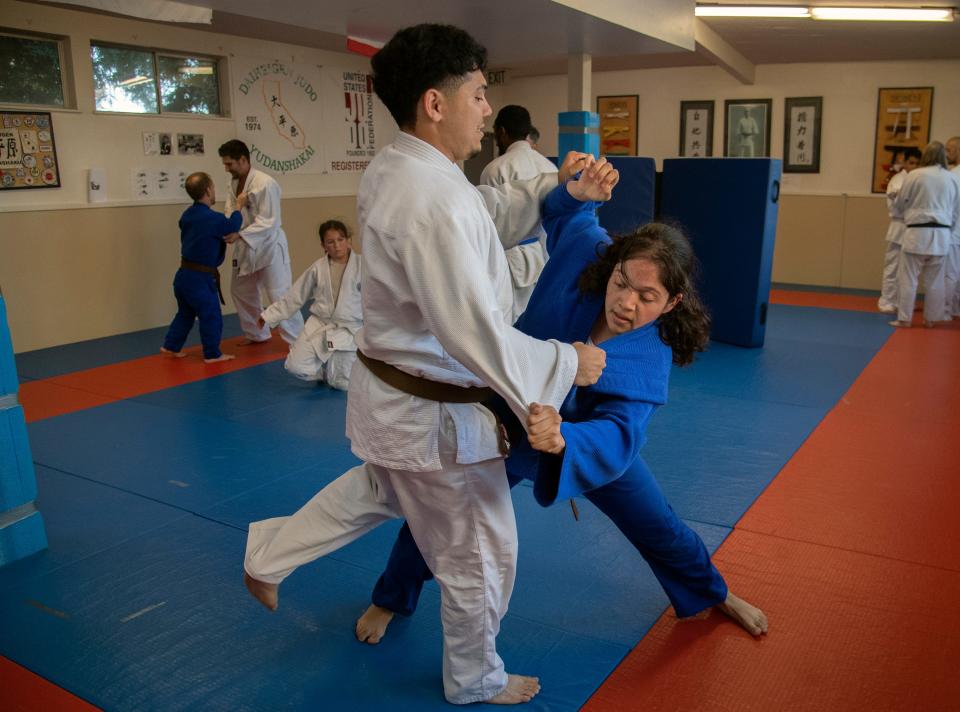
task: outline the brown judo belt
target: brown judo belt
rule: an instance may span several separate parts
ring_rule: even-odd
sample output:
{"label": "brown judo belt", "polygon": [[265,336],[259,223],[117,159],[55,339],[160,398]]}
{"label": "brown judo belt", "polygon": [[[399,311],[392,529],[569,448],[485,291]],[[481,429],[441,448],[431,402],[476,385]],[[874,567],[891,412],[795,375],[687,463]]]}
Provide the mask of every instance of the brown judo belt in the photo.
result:
{"label": "brown judo belt", "polygon": [[467,387],[433,381],[428,379],[411,375],[385,362],[367,356],[362,351],[356,350],[357,357],[375,376],[388,385],[407,394],[435,402],[456,403],[475,403],[483,405],[494,415],[497,425],[498,443],[501,454],[505,456],[510,451],[504,428],[498,416],[487,404],[496,394],[490,387]]}
{"label": "brown judo belt", "polygon": [[[367,356],[357,349],[357,358],[377,377],[386,384],[410,395],[438,402],[461,403],[478,403],[484,405],[494,416],[496,420],[499,446],[501,454],[505,456],[509,453],[509,444],[506,434],[506,430],[497,413],[486,404],[495,396],[494,390],[486,387],[465,387],[442,383],[411,375],[387,363]],[[579,522],[579,511],[574,500],[570,498],[570,505],[575,519]]]}
{"label": "brown judo belt", "polygon": [[185,259],[181,259],[180,267],[188,270],[212,274],[214,277],[220,302],[224,306],[225,302],[222,292],[221,287],[219,270],[217,268],[189,261]]}

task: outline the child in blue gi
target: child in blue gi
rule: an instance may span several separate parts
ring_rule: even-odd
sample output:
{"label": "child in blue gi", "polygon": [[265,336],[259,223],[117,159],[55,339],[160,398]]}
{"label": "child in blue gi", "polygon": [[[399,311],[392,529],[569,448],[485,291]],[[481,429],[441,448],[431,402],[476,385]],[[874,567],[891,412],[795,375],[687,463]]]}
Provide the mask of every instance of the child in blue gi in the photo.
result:
{"label": "child in blue gi", "polygon": [[[528,417],[526,437],[514,418],[510,434],[513,447],[505,466],[512,485],[524,478],[533,480],[535,498],[544,506],[582,494],[610,518],[648,562],[680,618],[715,606],[755,636],[766,633],[769,624],[762,611],[730,593],[699,536],[675,514],[639,452],[645,442],[646,425],[657,407],[665,403],[671,363],[688,365],[709,340],[709,319],[698,298],[690,275],[696,259],[683,233],[667,225],[651,223],[626,236],[611,239],[597,221],[594,203],[579,203],[561,186],[549,195],[543,207],[543,222],[548,234],[549,259],[527,309],[516,327],[535,338],[593,342],[606,350],[606,368],[596,385],[572,389],[559,412],[534,404]],[[394,546],[387,568],[373,591],[372,604],[357,622],[356,635],[363,642],[378,643],[394,613],[409,615],[415,610],[423,582],[432,576],[405,524]],[[499,413],[505,424],[511,420],[508,408]]]}
{"label": "child in blue gi", "polygon": [[173,283],[178,310],[167,332],[161,352],[177,357],[185,356],[181,350],[195,320],[198,319],[204,362],[212,363],[234,359],[234,355],[221,353],[220,346],[223,324],[221,306],[224,302],[220,289],[218,266],[223,262],[227,243],[235,241],[243,219],[240,209],[246,205],[246,194],[237,197],[237,209],[228,217],[212,209],[216,199],[214,182],[207,173],[199,172],[189,175],[185,182],[185,190],[195,202],[182,215],[179,221],[181,233],[181,264]]}

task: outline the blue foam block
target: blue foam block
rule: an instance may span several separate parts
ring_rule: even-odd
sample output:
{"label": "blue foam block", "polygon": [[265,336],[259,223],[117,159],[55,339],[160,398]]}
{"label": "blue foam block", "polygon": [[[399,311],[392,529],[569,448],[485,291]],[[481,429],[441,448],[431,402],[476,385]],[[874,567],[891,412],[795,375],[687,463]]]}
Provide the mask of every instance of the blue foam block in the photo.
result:
{"label": "blue foam block", "polygon": [[17,372],[10,332],[6,315],[6,307],[2,292],[0,292],[0,396],[16,393],[18,388]]}
{"label": "blue foam block", "polygon": [[32,460],[22,406],[17,406],[0,409],[0,516],[5,511],[32,501],[36,498],[36,485]]}
{"label": "blue foam block", "polygon": [[655,187],[656,167],[654,159],[642,157],[611,157],[606,158],[619,172],[620,178],[611,200],[600,206],[598,216],[601,225],[611,234],[624,234],[634,231],[637,227],[653,221],[655,212]]}
{"label": "blue foam block", "polygon": [[43,519],[39,511],[34,510],[25,516],[5,525],[0,524],[0,568],[30,556],[46,548],[47,542],[44,526]]}
{"label": "blue foam block", "polygon": [[587,111],[559,112],[558,117],[559,134],[558,141],[558,152],[561,160],[570,151],[584,152],[599,157],[599,114]]}

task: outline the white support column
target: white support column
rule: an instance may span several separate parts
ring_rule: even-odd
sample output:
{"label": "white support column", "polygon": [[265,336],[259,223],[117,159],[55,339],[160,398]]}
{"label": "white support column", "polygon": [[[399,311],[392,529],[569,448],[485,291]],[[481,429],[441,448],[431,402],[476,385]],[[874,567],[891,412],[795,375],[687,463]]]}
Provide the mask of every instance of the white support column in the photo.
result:
{"label": "white support column", "polygon": [[592,73],[592,56],[587,54],[578,54],[568,56],[568,94],[567,111],[592,111],[592,87],[591,83]]}

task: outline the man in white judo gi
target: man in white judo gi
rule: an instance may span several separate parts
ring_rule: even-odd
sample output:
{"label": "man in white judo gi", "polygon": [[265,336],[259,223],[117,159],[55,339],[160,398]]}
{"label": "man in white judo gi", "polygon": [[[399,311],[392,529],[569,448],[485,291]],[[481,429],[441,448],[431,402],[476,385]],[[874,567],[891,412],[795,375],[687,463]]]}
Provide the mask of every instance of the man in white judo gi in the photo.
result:
{"label": "man in white judo gi", "polygon": [[[960,225],[954,225],[951,249],[946,258],[947,262],[945,269],[945,320],[950,320],[954,317],[960,316]],[[948,168],[955,178],[960,182],[960,135],[949,138],[945,146]]]}
{"label": "man in white judo gi", "polygon": [[[537,341],[512,328],[513,290],[500,239],[522,241],[539,221],[539,200],[557,184],[557,175],[548,174],[522,185],[478,189],[471,185],[456,163],[478,153],[489,108],[485,95],[486,51],[465,32],[450,26],[422,25],[399,31],[372,59],[374,89],[402,129],[395,142],[381,151],[366,170],[357,196],[364,264],[362,287],[364,325],[358,335],[358,358],[348,386],[347,431],[354,453],[365,461],[323,489],[295,515],[251,524],[245,561],[245,581],[252,594],[271,609],[277,605],[277,585],[299,564],[335,550],[387,519],[404,516],[441,589],[441,613],[444,633],[443,688],[449,702],[514,704],[529,701],[539,690],[538,679],[507,674],[494,644],[514,585],[517,550],[516,526],[503,462],[504,444],[493,415],[478,402],[495,390],[525,422],[529,404],[537,402],[558,408],[571,386],[596,382],[605,361],[603,352],[589,345]],[[304,552],[304,539],[324,542]]]}
{"label": "man in white judo gi", "polygon": [[918,149],[909,148],[905,150],[901,170],[890,179],[887,186],[886,197],[890,222],[885,239],[887,244],[884,260],[881,294],[878,303],[878,310],[884,313],[895,314],[897,310],[897,274],[903,236],[906,228],[901,214],[896,207],[897,195],[908,173],[919,165],[921,154]]}
{"label": "man in white judo gi", "polygon": [[291,347],[284,365],[288,373],[305,381],[324,381],[333,388],[347,390],[351,369],[356,358],[356,335],[362,325],[361,284],[361,256],[352,250],[350,229],[340,220],[328,220],[320,226],[319,231],[325,255],[308,268],[294,283],[282,299],[273,303],[262,312],[259,323],[273,327],[296,313],[311,299],[310,314],[304,328]]}
{"label": "man in white judo gi", "polygon": [[[480,184],[498,186],[511,182],[530,179],[544,173],[554,173],[558,169],[552,162],[533,148],[527,139],[532,130],[531,118],[527,109],[518,105],[508,105],[500,109],[493,123],[494,136],[500,155],[491,161],[481,173]],[[514,313],[517,318],[523,313],[545,264],[547,257],[545,246],[546,233],[539,224],[530,237],[534,240],[508,249],[505,253],[514,287]]]}
{"label": "man in white judo gi", "polygon": [[[292,277],[288,245],[281,223],[281,206],[280,187],[272,177],[250,166],[248,147],[241,141],[233,139],[223,144],[218,151],[225,169],[232,176],[231,188],[226,197],[227,214],[235,209],[235,196],[242,192],[248,194],[248,205],[242,209],[244,223],[234,244],[231,292],[237,311],[242,331],[249,343],[258,343],[270,340],[270,329],[257,323],[262,309],[261,289],[266,292],[270,303],[280,300],[291,286]],[[291,345],[304,328],[301,313],[297,312],[279,324],[281,337]]]}

